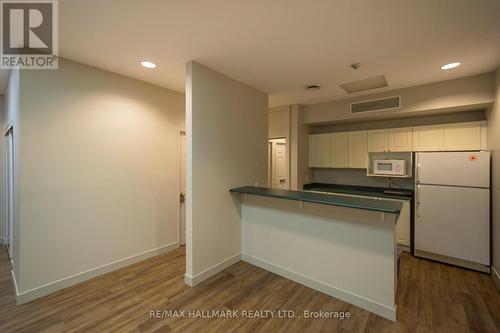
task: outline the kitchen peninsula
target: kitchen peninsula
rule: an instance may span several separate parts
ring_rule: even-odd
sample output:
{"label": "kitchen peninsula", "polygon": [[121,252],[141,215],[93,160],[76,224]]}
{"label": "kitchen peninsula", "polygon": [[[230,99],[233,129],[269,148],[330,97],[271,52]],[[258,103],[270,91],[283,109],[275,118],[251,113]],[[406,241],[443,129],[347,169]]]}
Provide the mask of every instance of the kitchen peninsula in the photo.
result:
{"label": "kitchen peninsula", "polygon": [[395,297],[397,281],[397,263],[395,229],[402,206],[399,202],[299,191],[279,190],[249,186],[231,189],[230,192],[240,194],[242,233],[242,260],[372,312],[394,321],[396,317]]}

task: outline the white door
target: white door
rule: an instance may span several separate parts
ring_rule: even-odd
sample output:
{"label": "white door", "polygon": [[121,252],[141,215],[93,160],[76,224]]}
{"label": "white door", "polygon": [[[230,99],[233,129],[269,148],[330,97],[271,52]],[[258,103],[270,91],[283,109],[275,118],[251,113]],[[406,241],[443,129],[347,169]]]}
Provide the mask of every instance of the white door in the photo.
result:
{"label": "white door", "polygon": [[270,141],[270,161],[271,187],[278,189],[289,189],[287,158],[286,139],[274,139]]}
{"label": "white door", "polygon": [[180,136],[179,147],[179,183],[180,187],[179,191],[180,195],[180,245],[184,245],[186,242],[186,222],[185,187],[185,143],[186,139],[185,132],[181,132]]}
{"label": "white door", "polygon": [[14,152],[13,129],[11,128],[6,135],[6,154],[5,158],[6,166],[5,172],[6,178],[6,223],[6,243],[10,259],[14,258],[13,257],[13,244],[14,210]]}
{"label": "white door", "polygon": [[427,153],[417,153],[417,182],[424,184],[449,185],[458,186],[481,187],[486,188],[490,187],[490,152],[454,152],[434,153],[431,152]]}
{"label": "white door", "polygon": [[417,203],[415,223],[415,249],[445,256],[461,259],[486,265],[490,265],[490,203],[490,191],[486,189],[449,186],[417,185]]}

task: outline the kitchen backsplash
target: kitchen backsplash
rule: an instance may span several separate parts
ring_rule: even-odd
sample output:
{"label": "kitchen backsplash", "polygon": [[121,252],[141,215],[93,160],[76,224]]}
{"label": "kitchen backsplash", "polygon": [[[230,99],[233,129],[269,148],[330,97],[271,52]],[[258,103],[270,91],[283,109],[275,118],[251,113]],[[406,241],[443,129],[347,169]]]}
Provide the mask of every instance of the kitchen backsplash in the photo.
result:
{"label": "kitchen backsplash", "polygon": [[[339,184],[344,185],[370,186],[375,187],[389,187],[389,178],[383,177],[371,177],[366,175],[366,170],[358,169],[313,169],[313,178],[315,183]],[[414,189],[414,178],[391,178],[392,183],[391,187],[396,188]]]}

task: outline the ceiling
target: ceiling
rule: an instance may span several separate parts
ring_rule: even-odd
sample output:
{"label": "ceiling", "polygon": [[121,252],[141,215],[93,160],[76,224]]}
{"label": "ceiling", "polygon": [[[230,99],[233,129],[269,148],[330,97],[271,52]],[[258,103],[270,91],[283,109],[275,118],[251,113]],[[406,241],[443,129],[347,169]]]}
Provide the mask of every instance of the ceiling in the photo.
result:
{"label": "ceiling", "polygon": [[[183,0],[59,0],[60,42],[60,55],[67,58],[179,91],[184,91],[186,62],[194,60],[270,94],[270,106],[299,103],[307,104],[355,96],[363,93],[347,94],[339,84],[384,74],[390,86],[369,92],[378,92],[494,71],[500,64],[500,0],[356,0],[288,0],[284,1],[254,0],[213,0],[209,1]],[[311,82],[323,84],[323,89],[316,91],[305,91],[302,86]],[[139,66],[140,61],[146,59],[155,62],[158,66],[154,71]],[[440,69],[441,65],[456,61],[462,62],[462,66],[446,71]],[[362,67],[355,72],[349,65],[354,62],[360,62]]]}

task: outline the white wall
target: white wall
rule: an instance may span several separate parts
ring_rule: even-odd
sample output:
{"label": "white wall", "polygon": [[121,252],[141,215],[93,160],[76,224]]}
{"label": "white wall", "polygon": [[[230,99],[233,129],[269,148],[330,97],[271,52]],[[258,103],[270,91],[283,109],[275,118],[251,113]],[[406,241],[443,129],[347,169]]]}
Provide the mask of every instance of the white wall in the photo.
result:
{"label": "white wall", "polygon": [[229,189],[240,186],[259,184],[266,187],[267,178],[268,96],[264,93],[194,62],[187,64],[186,104],[187,108],[187,170],[186,179],[187,201],[187,259],[186,280],[187,284],[195,284],[237,260],[241,251],[241,225],[238,199],[229,193]]}
{"label": "white wall", "polygon": [[497,274],[497,282],[500,277],[498,274],[500,274],[500,67],[496,73],[496,86],[495,91],[496,101],[489,114],[488,129],[488,143],[492,156],[492,236],[492,265],[494,269],[493,274]]}
{"label": "white wall", "polygon": [[[179,93],[67,60],[61,59],[58,70],[26,70],[21,72],[21,142],[17,152],[20,159],[19,177],[20,229],[20,268],[16,275],[19,292],[24,300],[30,297],[30,293],[37,296],[76,281],[76,279],[37,289],[46,284],[130,257],[138,259],[178,246],[178,133],[184,126],[184,95]],[[90,277],[87,272],[82,279]]]}
{"label": "white wall", "polygon": [[285,106],[269,109],[269,121],[268,136],[271,140],[271,138],[289,138],[290,134],[290,106]]}
{"label": "white wall", "polygon": [[[389,187],[389,179],[385,177],[372,177],[366,175],[366,169],[332,168],[314,168],[313,171],[313,182],[318,183],[365,186],[378,187]],[[414,189],[414,178],[391,178],[391,181],[397,189],[399,186],[406,189]]]}
{"label": "white wall", "polygon": [[[322,103],[304,106],[304,123],[311,124],[338,121],[361,121],[423,115],[431,113],[454,112],[484,109],[490,106],[494,101],[494,73],[489,73],[463,78],[396,90]],[[401,109],[373,113],[355,114],[350,114],[350,103],[399,95],[402,99]]]}
{"label": "white wall", "polygon": [[404,127],[424,126],[429,125],[453,123],[457,123],[479,121],[486,120],[487,118],[485,110],[477,110],[475,111],[471,111],[452,113],[439,114],[399,119],[395,119],[376,121],[360,121],[353,123],[344,123],[328,125],[311,126],[311,134],[328,133],[348,131],[371,130]]}

